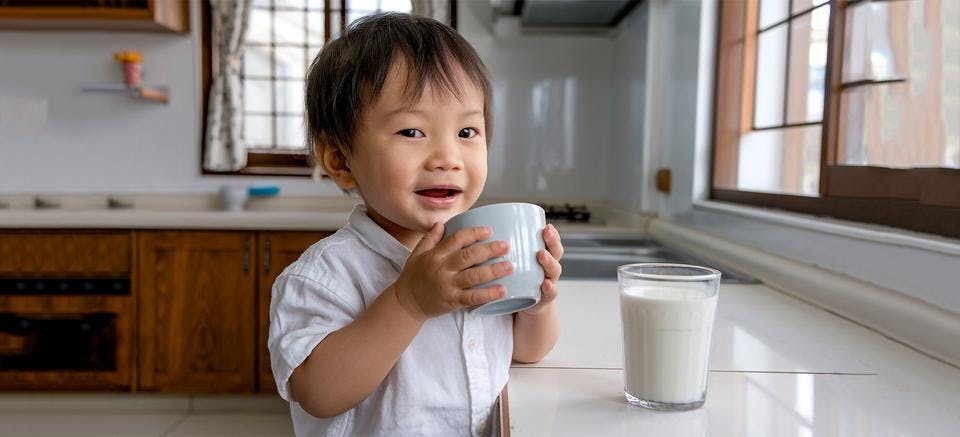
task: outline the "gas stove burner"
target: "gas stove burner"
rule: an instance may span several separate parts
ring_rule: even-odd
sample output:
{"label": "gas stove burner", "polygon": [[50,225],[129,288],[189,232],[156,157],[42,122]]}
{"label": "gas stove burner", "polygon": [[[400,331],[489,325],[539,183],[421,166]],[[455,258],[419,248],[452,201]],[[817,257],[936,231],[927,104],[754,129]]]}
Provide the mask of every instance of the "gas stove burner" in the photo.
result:
{"label": "gas stove burner", "polygon": [[545,216],[548,221],[563,221],[575,223],[589,223],[591,214],[586,205],[572,205],[567,202],[562,205],[541,204],[540,206],[544,208]]}

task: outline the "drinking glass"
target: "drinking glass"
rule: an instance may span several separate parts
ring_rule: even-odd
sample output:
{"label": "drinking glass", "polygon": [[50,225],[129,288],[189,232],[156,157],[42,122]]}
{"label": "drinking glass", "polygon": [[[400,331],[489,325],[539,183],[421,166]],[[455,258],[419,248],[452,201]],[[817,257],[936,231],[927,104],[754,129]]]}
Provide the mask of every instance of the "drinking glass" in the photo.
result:
{"label": "drinking glass", "polygon": [[644,263],[618,266],[618,276],[624,355],[624,389],[626,400],[631,404],[650,409],[676,411],[696,409],[705,404],[709,354],[721,272],[700,266],[678,264]]}

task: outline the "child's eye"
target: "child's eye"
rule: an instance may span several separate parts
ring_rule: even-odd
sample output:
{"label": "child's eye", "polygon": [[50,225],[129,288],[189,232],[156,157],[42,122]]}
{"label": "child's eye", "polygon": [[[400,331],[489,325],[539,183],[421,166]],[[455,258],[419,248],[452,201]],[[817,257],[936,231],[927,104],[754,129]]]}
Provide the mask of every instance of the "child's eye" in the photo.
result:
{"label": "child's eye", "polygon": [[412,129],[404,129],[397,132],[400,135],[411,138],[420,138],[425,136],[420,130],[410,128]]}
{"label": "child's eye", "polygon": [[478,135],[478,131],[476,129],[472,128],[464,128],[459,131],[458,135],[461,139],[462,138],[468,139],[473,137],[474,136]]}

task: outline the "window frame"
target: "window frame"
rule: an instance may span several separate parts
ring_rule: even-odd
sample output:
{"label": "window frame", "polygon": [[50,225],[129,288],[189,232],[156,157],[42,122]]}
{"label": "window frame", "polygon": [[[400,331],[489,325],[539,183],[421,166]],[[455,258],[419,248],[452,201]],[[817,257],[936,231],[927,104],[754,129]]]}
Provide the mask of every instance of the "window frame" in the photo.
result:
{"label": "window frame", "polygon": [[[242,169],[235,171],[211,171],[201,167],[201,175],[255,176],[308,177],[313,176],[313,168],[310,162],[309,152],[302,152],[273,149],[254,149],[247,151],[247,165]],[[201,110],[200,159],[201,164],[207,147],[205,142],[207,109],[213,72],[216,67],[213,61],[215,49],[212,45],[212,30],[210,5],[208,0],[201,0],[200,38],[201,64],[200,78],[202,94]],[[325,44],[330,38],[331,3],[339,3],[339,11],[340,29],[346,28],[348,16],[347,0],[324,0]],[[452,28],[457,29],[457,0],[450,0],[450,20]]]}
{"label": "window frame", "polygon": [[[752,33],[759,43],[759,36],[765,32],[772,32],[776,27],[785,26],[786,32],[785,42],[786,50],[784,62],[784,72],[783,95],[781,113],[782,120],[778,125],[762,126],[758,127],[754,116],[751,123],[752,131],[759,131],[823,125],[823,116],[817,121],[791,122],[789,118],[790,98],[790,66],[792,58],[792,48],[791,44],[793,37],[792,30],[797,21],[808,15],[812,15],[815,10],[830,5],[829,1],[818,5],[814,5],[797,12],[793,12],[793,0],[789,0],[787,4],[786,17],[773,22],[762,28],[759,25],[759,19],[745,24],[748,28],[744,31]],[[758,74],[759,64],[754,55],[752,76],[754,80]],[[756,109],[756,83],[752,83],[754,91],[751,109]]]}
{"label": "window frame", "polygon": [[870,0],[830,0],[830,15],[821,138],[819,197],[749,191],[728,188],[736,185],[740,135],[753,131],[753,111],[759,0],[749,0],[740,2],[719,2],[714,83],[714,110],[709,198],[714,200],[779,209],[893,227],[956,238],[960,238],[960,169],[944,168],[913,168],[901,169],[873,166],[854,166],[837,164],[841,91],[856,86],[867,86],[890,81],[843,84],[842,78],[843,46],[847,7]]}

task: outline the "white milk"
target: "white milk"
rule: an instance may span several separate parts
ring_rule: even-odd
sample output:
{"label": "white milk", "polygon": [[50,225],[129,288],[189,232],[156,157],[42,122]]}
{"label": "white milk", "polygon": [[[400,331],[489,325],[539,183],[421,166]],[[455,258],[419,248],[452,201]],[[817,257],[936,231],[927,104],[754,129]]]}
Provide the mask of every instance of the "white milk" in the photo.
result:
{"label": "white milk", "polygon": [[664,403],[688,403],[701,401],[706,388],[707,368],[711,335],[718,295],[709,296],[703,284],[677,285],[671,284],[630,287],[620,291],[620,298],[624,348],[625,388],[627,393],[642,400]]}

